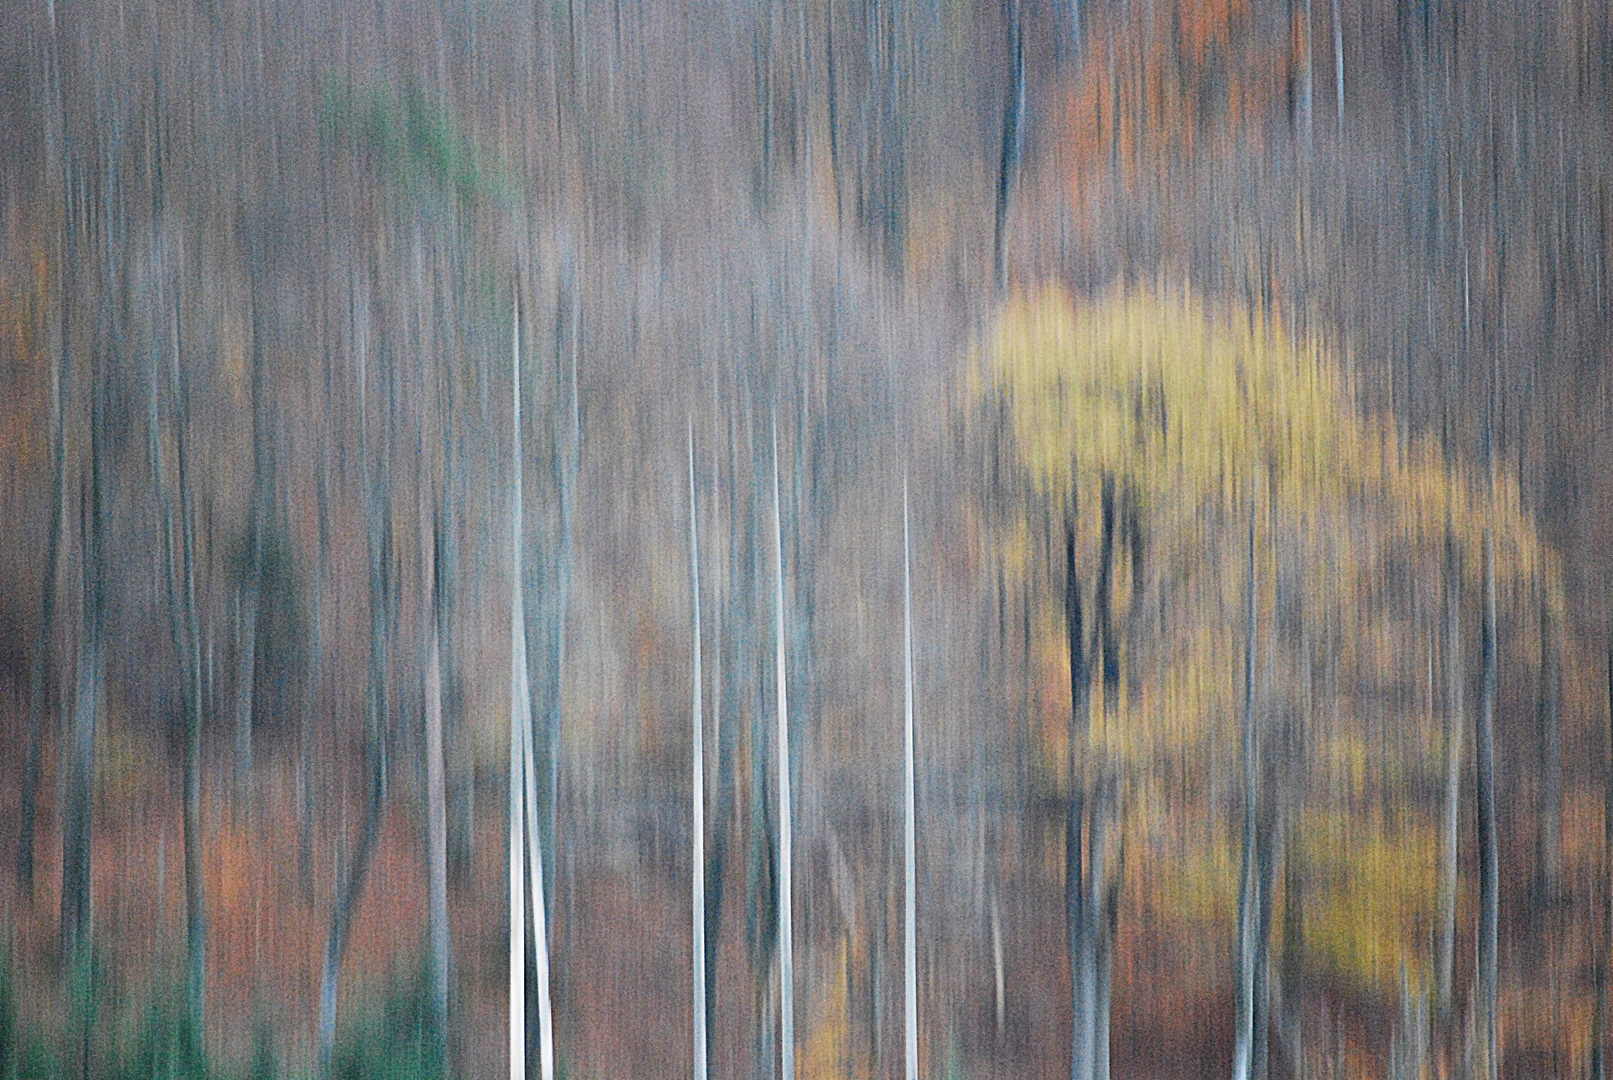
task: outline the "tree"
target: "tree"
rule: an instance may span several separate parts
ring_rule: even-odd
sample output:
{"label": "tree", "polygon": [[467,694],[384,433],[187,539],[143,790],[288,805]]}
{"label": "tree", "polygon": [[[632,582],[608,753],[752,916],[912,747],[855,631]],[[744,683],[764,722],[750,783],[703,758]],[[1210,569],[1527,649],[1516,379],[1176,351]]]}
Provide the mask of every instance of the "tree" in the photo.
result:
{"label": "tree", "polygon": [[359,388],[359,469],[363,486],[369,569],[369,656],[364,735],[366,798],[358,839],[346,879],[339,882],[331,910],[321,983],[317,1062],[322,1075],[329,1076],[335,1039],[338,978],[354,914],[363,892],[381,828],[386,796],[386,747],[389,718],[389,642],[393,588],[391,580],[391,424],[395,377],[386,365],[381,365],[388,399],[381,426],[383,436],[379,468],[372,470],[366,388],[368,380],[366,333],[369,316],[355,280],[352,284],[350,319],[355,338]]}
{"label": "tree", "polygon": [[432,1017],[441,1046],[446,1050],[448,1038],[449,958],[449,929],[447,883],[447,834],[444,778],[442,669],[440,639],[441,612],[437,550],[437,521],[427,507],[422,483],[421,511],[422,587],[424,592],[428,639],[425,677],[426,837],[426,861]]}
{"label": "tree", "polygon": [[788,1080],[795,1078],[793,957],[792,934],[792,835],[790,790],[791,786],[787,696],[787,672],[785,656],[785,620],[776,424],[773,434],[773,516],[776,612],[776,663],[775,692],[777,703],[777,759],[779,823],[778,859],[778,942],[781,981],[780,1030],[781,1076]]}
{"label": "tree", "polygon": [[[51,643],[54,629],[57,586],[62,560],[62,528],[66,507],[66,420],[70,370],[65,328],[61,353],[50,360],[52,397],[49,437],[52,478],[51,511],[47,534],[44,577],[42,581],[40,621],[34,647],[28,697],[28,737],[20,797],[20,832],[16,864],[19,889],[31,900],[33,895],[37,797],[43,725],[52,655]],[[23,353],[44,352],[35,345],[36,327],[25,322],[18,330]],[[49,299],[42,272],[37,274],[35,303],[41,308],[47,307]]]}
{"label": "tree", "polygon": [[691,862],[692,938],[691,958],[693,993],[693,1080],[705,1080],[707,1072],[708,1039],[707,1024],[708,1011],[706,966],[707,962],[705,888],[706,865],[705,842],[704,750],[703,745],[701,638],[697,512],[692,423],[689,432],[690,548],[692,619],[691,637],[693,660],[691,831],[693,850]]}
{"label": "tree", "polygon": [[[522,565],[524,544],[522,484],[520,308],[518,294],[514,311],[513,352],[512,517],[513,563],[512,567],[511,805],[510,837],[511,913],[510,977],[511,981],[511,1080],[525,1076],[526,1036],[525,946],[524,937],[526,878],[530,877],[536,962],[540,1078],[553,1080],[554,1060],[541,838],[537,824],[530,695],[528,675]],[[527,864],[523,875],[523,853]]]}
{"label": "tree", "polygon": [[907,481],[904,474],[903,499],[903,549],[904,667],[904,1016],[904,1059],[906,1080],[916,1080],[918,1068],[917,1032],[916,932],[915,802],[911,587],[910,579]]}
{"label": "tree", "polygon": [[[1173,831],[1197,821],[1208,827],[1183,858],[1163,865],[1143,851],[1146,882],[1170,927],[1202,918],[1237,931],[1238,1073],[1259,1075],[1268,985],[1265,969],[1277,867],[1272,838],[1284,821],[1284,858],[1307,867],[1302,957],[1286,959],[1398,995],[1401,964],[1428,965],[1426,926],[1434,924],[1446,798],[1416,806],[1392,835],[1385,831],[1391,777],[1426,774],[1439,791],[1447,754],[1374,757],[1376,740],[1429,723],[1430,712],[1390,703],[1417,700],[1399,688],[1421,684],[1424,632],[1402,592],[1448,571],[1454,588],[1485,563],[1505,568],[1486,625],[1490,651],[1503,614],[1536,625],[1539,597],[1555,612],[1562,602],[1559,572],[1521,508],[1516,482],[1500,468],[1492,489],[1426,441],[1404,446],[1390,427],[1355,410],[1347,383],[1319,344],[1298,339],[1277,315],[1233,309],[1223,315],[1185,290],[1119,291],[1084,306],[1053,289],[1010,299],[983,344],[971,399],[1008,417],[1002,445],[1031,483],[1031,500],[997,527],[1008,579],[1025,579],[1038,501],[1064,511],[1066,596],[1060,645],[1068,648],[1073,710],[1067,746],[1073,761],[1089,731],[1091,759],[1109,771],[1118,789],[1157,793],[1129,813]],[[1078,1017],[1100,1013],[1088,995],[1100,966],[1087,960],[1104,939],[1082,940],[1083,906],[1097,904],[1101,817],[1073,809],[1084,796],[1078,769],[1071,778],[1066,864]],[[1245,803],[1235,829],[1226,829],[1214,779],[1240,741],[1225,719],[1241,716]],[[1267,768],[1259,749],[1267,717],[1283,717],[1283,730],[1305,731],[1305,760]],[[1135,506],[1135,527],[1077,531],[1075,507],[1094,504],[1125,523]],[[1243,881],[1229,888],[1218,851],[1243,832]],[[1111,569],[1117,535],[1134,529],[1150,555]],[[1096,627],[1085,626],[1079,578],[1096,566]],[[1082,1076],[1105,1035],[1095,1020],[1092,1043],[1077,1029],[1074,1058]],[[1272,668],[1255,694],[1254,656]]]}
{"label": "tree", "polygon": [[181,300],[177,287],[172,300],[171,351],[167,380],[178,485],[178,559],[175,550],[175,513],[163,463],[164,426],[161,420],[160,362],[154,351],[151,360],[149,454],[161,521],[164,583],[169,614],[170,636],[179,664],[184,725],[182,814],[184,845],[187,939],[185,997],[190,1036],[199,1041],[205,1028],[206,934],[205,886],[201,857],[201,818],[200,793],[202,698],[201,644],[196,599],[196,548],[190,455],[188,388],[182,371]]}

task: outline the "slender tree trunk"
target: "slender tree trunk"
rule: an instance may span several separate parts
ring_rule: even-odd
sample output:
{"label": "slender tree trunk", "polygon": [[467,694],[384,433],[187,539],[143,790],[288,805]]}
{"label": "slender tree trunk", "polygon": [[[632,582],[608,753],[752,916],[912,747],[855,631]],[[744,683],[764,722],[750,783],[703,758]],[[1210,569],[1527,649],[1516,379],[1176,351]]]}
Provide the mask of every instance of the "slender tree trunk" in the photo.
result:
{"label": "slender tree trunk", "polygon": [[252,774],[253,713],[256,672],[255,666],[264,554],[264,536],[269,480],[266,475],[268,456],[265,440],[265,425],[260,418],[265,402],[261,330],[255,302],[254,309],[252,376],[252,424],[254,455],[254,481],[248,575],[237,592],[238,664],[235,710],[235,799],[238,807],[249,808]]}
{"label": "slender tree trunk", "polygon": [[1456,908],[1459,804],[1464,724],[1462,700],[1463,684],[1460,643],[1460,596],[1461,576],[1460,557],[1454,533],[1447,534],[1445,567],[1445,668],[1446,688],[1443,715],[1445,759],[1445,783],[1442,824],[1439,890],[1439,919],[1436,964],[1436,998],[1441,1024],[1448,1027],[1452,1015]]}
{"label": "slender tree trunk", "polygon": [[[512,738],[511,809],[512,860],[511,995],[511,1077],[525,1076],[526,1002],[524,975],[515,973],[525,965],[524,926],[525,878],[530,878],[534,929],[533,942],[536,961],[539,1066],[540,1080],[553,1080],[554,1062],[548,952],[541,843],[538,823],[527,646],[524,610],[522,461],[519,305],[516,301],[513,362],[514,408],[512,459],[512,536],[514,548],[512,575]],[[526,856],[525,876],[519,864],[523,849]],[[528,844],[522,844],[523,818]]]}
{"label": "slender tree trunk", "polygon": [[793,1001],[792,894],[792,839],[790,762],[789,757],[784,598],[776,426],[773,437],[774,507],[773,520],[776,593],[776,674],[779,816],[778,898],[778,921],[780,976],[780,1055],[782,1080],[795,1080],[795,1066]]}
{"label": "slender tree trunk", "polygon": [[1537,839],[1538,898],[1546,905],[1554,903],[1558,895],[1562,806],[1562,772],[1558,661],[1549,601],[1543,599],[1540,614],[1540,636],[1541,640],[1539,716],[1541,793]]}
{"label": "slender tree trunk", "polygon": [[1112,711],[1118,703],[1116,699],[1119,677],[1119,648],[1114,635],[1112,612],[1113,571],[1115,543],[1115,484],[1112,476],[1106,474],[1101,485],[1101,520],[1099,582],[1096,597],[1096,630],[1101,643],[1100,658],[1105,712]]}
{"label": "slender tree trunk", "polygon": [[45,112],[46,162],[50,178],[59,185],[63,229],[61,262],[58,272],[60,353],[52,369],[53,389],[52,445],[53,465],[53,513],[47,540],[47,568],[42,593],[42,619],[35,650],[30,687],[28,740],[21,797],[19,843],[17,857],[18,884],[28,901],[32,901],[39,765],[50,661],[49,652],[57,581],[62,560],[60,532],[66,512],[65,475],[67,432],[66,428],[71,366],[70,341],[75,228],[68,154],[65,139],[66,115],[62,100],[60,60],[54,5],[50,6],[50,36],[45,48],[53,107]]}
{"label": "slender tree trunk", "polygon": [[[580,454],[580,413],[578,366],[581,339],[580,286],[568,276],[576,272],[567,265],[568,285],[562,292],[559,306],[563,308],[568,294],[571,302],[564,321],[557,316],[556,361],[559,368],[569,350],[570,391],[563,446],[555,446],[551,456],[560,505],[559,550],[553,562],[553,587],[548,606],[544,683],[544,760],[539,793],[540,829],[533,841],[555,858],[558,847],[557,834],[558,788],[563,708],[563,677],[565,662],[565,637],[572,573],[573,525]],[[551,872],[541,896],[547,925],[554,926],[554,876]],[[558,331],[562,326],[569,330],[569,349]]]}
{"label": "slender tree trunk", "polygon": [[92,793],[96,716],[101,675],[101,645],[95,625],[94,603],[88,595],[94,587],[85,582],[85,609],[77,667],[77,688],[68,732],[67,755],[67,781],[62,822],[63,850],[60,926],[60,949],[64,963],[72,964],[89,941],[91,908],[90,875]]}
{"label": "slender tree trunk", "polygon": [[234,791],[237,805],[245,809],[249,797],[252,771],[252,717],[254,690],[259,591],[257,585],[259,557],[259,540],[254,536],[252,562],[249,580],[237,591],[238,662],[234,714],[235,723],[234,738]]}
{"label": "slender tree trunk", "polygon": [[[1303,1061],[1302,1023],[1305,994],[1304,958],[1304,871],[1298,850],[1299,834],[1296,819],[1303,800],[1293,786],[1298,770],[1292,766],[1301,758],[1302,748],[1297,745],[1291,749],[1288,800],[1290,811],[1283,820],[1284,850],[1283,870],[1284,876],[1283,945],[1280,961],[1280,991],[1276,1014],[1280,1032],[1279,1045],[1284,1054],[1289,1075],[1300,1075]],[[1297,809],[1294,805],[1296,798],[1302,801]]]}
{"label": "slender tree trunk", "polygon": [[425,684],[427,822],[426,851],[428,927],[431,950],[431,979],[433,1019],[441,1047],[446,1050],[448,1039],[449,972],[450,967],[447,887],[446,816],[443,741],[441,658],[435,534],[430,515],[422,511],[422,546],[425,551],[424,586],[428,593],[427,611],[429,640]]}
{"label": "slender tree trunk", "polygon": [[692,932],[691,964],[692,968],[693,1080],[706,1080],[708,1048],[707,1021],[708,1016],[705,876],[706,872],[705,841],[704,749],[702,703],[702,658],[697,511],[691,420],[689,432],[690,542],[692,621],[692,791],[691,804],[693,856],[691,860]]}
{"label": "slender tree trunk", "polygon": [[524,1080],[526,1073],[525,907],[524,794],[525,785],[524,732],[529,726],[531,713],[526,654],[523,597],[522,443],[520,419],[520,312],[517,285],[512,319],[513,331],[512,368],[513,394],[513,428],[511,452],[511,577],[509,761],[508,787],[509,799],[508,843],[509,917],[508,975],[509,979],[508,1054],[510,1080]]}
{"label": "slender tree trunk", "polygon": [[328,483],[329,456],[327,451],[316,476],[316,495],[318,506],[318,560],[314,571],[311,590],[310,617],[312,643],[305,702],[299,739],[299,784],[301,797],[299,839],[299,881],[306,903],[313,903],[313,842],[315,806],[314,759],[314,722],[319,707],[323,664],[323,592],[330,565],[330,533]]}
{"label": "slender tree trunk", "polygon": [[1602,858],[1603,902],[1602,948],[1596,964],[1596,1029],[1593,1050],[1593,1074],[1596,1080],[1606,1080],[1608,1072],[1609,990],[1608,963],[1613,954],[1613,637],[1610,637],[1606,664],[1609,744],[1608,768],[1604,778],[1604,828]]}
{"label": "slender tree trunk", "polygon": [[185,728],[182,810],[186,893],[187,949],[185,993],[193,1060],[200,1060],[205,1015],[206,927],[204,883],[201,857],[200,742],[202,707],[202,676],[200,634],[196,606],[194,501],[190,481],[187,395],[180,370],[181,330],[179,298],[176,291],[174,302],[173,346],[170,385],[176,408],[176,452],[179,489],[180,581],[176,591],[172,553],[172,507],[165,490],[156,425],[156,392],[153,386],[153,462],[162,514],[173,640],[180,659]]}
{"label": "slender tree trunk", "polygon": [[1016,180],[1020,158],[1025,106],[1024,51],[1019,0],[1006,0],[1004,14],[1008,35],[1008,54],[1010,77],[1003,114],[1001,147],[996,189],[993,242],[994,260],[994,278],[999,292],[1007,289],[1006,251],[1008,218],[1014,184]]}
{"label": "slender tree trunk", "polygon": [[909,522],[907,482],[904,474],[903,500],[904,584],[904,849],[905,871],[904,940],[905,1080],[916,1080],[918,1073],[918,1023],[916,969],[916,854],[915,759],[914,736]]}
{"label": "slender tree trunk", "polygon": [[[717,974],[717,955],[721,922],[729,835],[736,818],[735,756],[739,733],[737,695],[729,689],[738,682],[725,673],[724,627],[730,627],[736,651],[742,650],[743,624],[731,607],[723,620],[724,607],[719,597],[719,625],[715,634],[717,666],[714,682],[714,721],[718,745],[716,819],[712,833],[712,850],[705,869],[706,923],[704,931],[708,1052],[709,1059]],[[730,489],[730,522],[737,522],[737,468],[730,431],[731,474],[736,478]],[[741,560],[737,550],[739,541],[736,530],[730,543],[729,581]],[[714,484],[720,484],[720,472],[714,452],[713,467]],[[714,505],[720,510],[721,500],[714,497]],[[744,670],[743,660],[733,666]]]}
{"label": "slender tree trunk", "polygon": [[[370,653],[366,714],[367,799],[359,837],[345,880],[339,882],[329,925],[323,968],[318,1037],[318,1064],[320,1076],[329,1076],[334,1048],[339,971],[349,940],[350,924],[362,894],[380,829],[385,800],[386,744],[388,720],[390,590],[388,578],[390,549],[390,493],[386,466],[389,438],[383,441],[382,480],[372,482],[368,460],[368,420],[365,400],[366,362],[361,336],[359,349],[360,473],[364,484],[369,556]],[[382,426],[389,431],[393,412],[389,405]]]}
{"label": "slender tree trunk", "polygon": [[1088,802],[1088,881],[1083,939],[1084,991],[1086,1038],[1090,1060],[1084,1064],[1084,1072],[1094,1080],[1107,1080],[1108,1044],[1107,1022],[1109,991],[1107,932],[1110,919],[1109,906],[1108,828],[1110,819],[1107,803],[1110,796],[1108,770],[1100,764],[1096,768],[1093,796]]}
{"label": "slender tree trunk", "polygon": [[1071,1080],[1091,1080],[1092,1050],[1092,983],[1087,970],[1087,898],[1084,891],[1083,828],[1085,817],[1085,776],[1089,723],[1090,679],[1086,663],[1082,599],[1077,573],[1075,522],[1078,512],[1074,490],[1065,527],[1065,596],[1064,601],[1072,699],[1069,739],[1070,794],[1066,818],[1065,910],[1072,993],[1072,1027]]}
{"label": "slender tree trunk", "polygon": [[27,745],[21,794],[20,821],[21,828],[17,858],[17,875],[20,891],[31,901],[33,894],[35,835],[37,808],[37,797],[44,715],[46,711],[57,581],[60,573],[62,520],[65,513],[65,423],[68,373],[64,346],[61,362],[52,365],[54,388],[50,435],[53,474],[52,489],[52,513],[47,531],[46,570],[42,584],[41,619],[35,642],[30,683]]}
{"label": "slender tree trunk", "polygon": [[[539,801],[536,786],[537,771],[534,760],[534,737],[528,708],[528,721],[522,733],[525,815],[528,840],[528,875],[532,891],[534,971],[536,982],[540,1080],[554,1080],[554,1052],[548,923],[546,908],[543,902],[545,879],[542,838],[538,816]],[[519,646],[525,654],[524,634]]]}
{"label": "slender tree trunk", "polygon": [[86,960],[91,936],[91,859],[95,738],[103,673],[103,561],[105,538],[105,509],[103,501],[104,408],[102,387],[96,379],[91,387],[90,448],[90,474],[81,517],[81,573],[83,609],[76,698],[68,735],[67,774],[62,833],[63,850],[60,925],[61,955],[68,964]]}
{"label": "slender tree trunk", "polygon": [[1251,1069],[1252,1080],[1265,1080],[1269,1074],[1269,1031],[1271,987],[1269,973],[1270,931],[1272,916],[1272,897],[1274,893],[1275,864],[1273,842],[1277,827],[1275,811],[1268,797],[1260,809],[1260,822],[1257,828],[1257,878],[1256,889],[1258,917],[1256,929]]}
{"label": "slender tree trunk", "polygon": [[1234,1080],[1248,1080],[1252,1074],[1256,1011],[1257,929],[1260,919],[1259,872],[1257,867],[1258,747],[1254,711],[1256,624],[1256,593],[1254,547],[1254,517],[1251,509],[1248,559],[1245,691],[1243,714],[1243,768],[1244,794],[1238,939],[1236,1019],[1233,1073]]}
{"label": "slender tree trunk", "polygon": [[1497,637],[1493,533],[1486,527],[1484,539],[1484,561],[1483,682],[1476,751],[1480,904],[1478,939],[1479,1022],[1482,1036],[1480,1080],[1495,1080],[1499,1073],[1496,1015],[1498,987],[1498,847],[1496,831],[1494,779],[1494,709],[1497,679]]}

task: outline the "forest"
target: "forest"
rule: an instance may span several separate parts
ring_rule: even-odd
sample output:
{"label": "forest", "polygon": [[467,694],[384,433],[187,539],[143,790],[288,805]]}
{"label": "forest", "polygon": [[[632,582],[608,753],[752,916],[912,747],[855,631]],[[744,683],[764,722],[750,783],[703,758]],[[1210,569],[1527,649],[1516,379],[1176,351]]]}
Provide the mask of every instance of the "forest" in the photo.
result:
{"label": "forest", "polygon": [[447,1077],[938,1080],[1607,1080],[1613,1019],[1613,7],[1582,0],[541,0],[4,0],[0,30],[0,1080],[436,1080]]}

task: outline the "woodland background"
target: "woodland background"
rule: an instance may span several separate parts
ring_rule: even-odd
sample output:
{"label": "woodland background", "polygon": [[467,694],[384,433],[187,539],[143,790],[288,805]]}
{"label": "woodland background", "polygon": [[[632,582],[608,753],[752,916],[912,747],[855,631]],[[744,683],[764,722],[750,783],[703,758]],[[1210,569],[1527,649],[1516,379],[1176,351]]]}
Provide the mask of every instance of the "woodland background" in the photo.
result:
{"label": "woodland background", "polygon": [[[1602,1076],[1610,928],[1613,368],[1609,362],[1613,13],[1605,4],[1426,0],[938,0],[546,1],[51,0],[0,5],[0,852],[4,938],[0,1062],[4,1075],[499,1075],[505,1072],[511,456],[524,460],[526,602],[559,1059],[565,1076],[686,1076],[690,1033],[689,457],[701,534],[712,1068],[722,1078],[777,1070],[770,469],[780,476],[794,780],[797,1044],[805,1076],[901,1074],[902,483],[910,491],[917,735],[920,1075],[1189,1077],[1226,1073],[1247,1028],[1250,1076]],[[523,440],[512,446],[512,352],[522,364]],[[1082,965],[1111,992],[1081,1000]]]}

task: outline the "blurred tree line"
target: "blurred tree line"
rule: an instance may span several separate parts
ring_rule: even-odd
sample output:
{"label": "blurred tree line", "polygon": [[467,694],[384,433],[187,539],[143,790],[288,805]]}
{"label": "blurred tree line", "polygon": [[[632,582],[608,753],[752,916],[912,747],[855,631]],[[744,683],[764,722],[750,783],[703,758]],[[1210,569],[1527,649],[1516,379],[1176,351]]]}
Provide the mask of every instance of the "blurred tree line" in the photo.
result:
{"label": "blurred tree line", "polygon": [[[0,732],[8,880],[0,1064],[20,1076],[122,1071],[492,1075],[505,1069],[510,607],[520,588],[557,1058],[566,1074],[681,1074],[691,1033],[689,879],[702,876],[708,1065],[715,1075],[772,1075],[781,1057],[777,692],[788,691],[797,1072],[892,1077],[904,1066],[901,478],[910,482],[919,1074],[1070,1075],[1603,1075],[1609,918],[1608,574],[1613,568],[1606,276],[1613,23],[1605,7],[1414,2],[753,0],[737,4],[176,1],[15,4],[0,10],[0,467]],[[704,845],[692,866],[690,542],[700,541]],[[517,475],[522,562],[510,559]]]}

